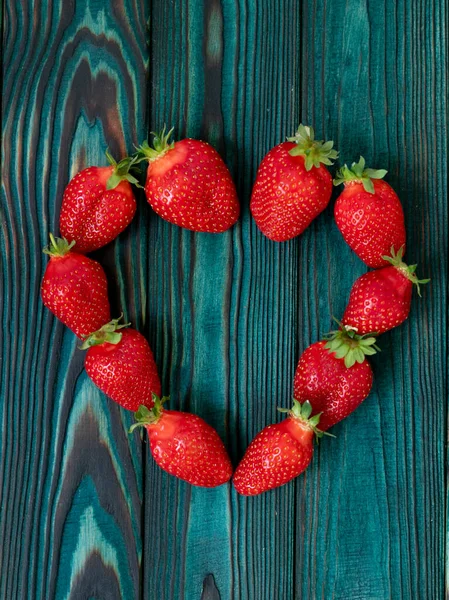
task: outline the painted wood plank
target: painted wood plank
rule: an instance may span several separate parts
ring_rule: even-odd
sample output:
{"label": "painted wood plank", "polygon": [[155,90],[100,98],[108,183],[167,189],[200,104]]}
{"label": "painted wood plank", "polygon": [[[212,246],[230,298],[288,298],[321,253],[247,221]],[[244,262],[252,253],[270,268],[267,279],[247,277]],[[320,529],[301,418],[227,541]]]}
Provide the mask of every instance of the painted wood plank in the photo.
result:
{"label": "painted wood plank", "polygon": [[[403,202],[407,228],[407,261],[419,264],[419,272],[433,278],[420,300],[415,296],[410,318],[403,326],[379,339],[383,352],[372,360],[376,374],[373,393],[357,412],[335,428],[337,440],[323,444],[303,487],[297,488],[296,503],[303,515],[296,525],[295,593],[298,598],[374,599],[442,598],[444,581],[445,463],[447,391],[447,311],[448,198],[447,193],[447,85],[444,65],[447,60],[447,4],[440,2],[363,3],[351,1],[305,2],[303,16],[303,118],[338,144],[341,162],[357,160],[361,153],[372,167],[389,169],[387,180],[394,186]],[[363,264],[346,247],[335,225],[330,208],[321,220],[319,236],[304,251],[302,265],[311,264],[310,276],[300,278],[302,295],[313,281],[321,281],[321,295],[326,298],[326,309],[301,303],[303,314],[315,322],[315,310],[341,316],[354,278],[365,271]],[[304,347],[320,333],[318,325],[300,336],[300,347]]]}
{"label": "painted wood plank", "polygon": [[[205,3],[180,2],[153,2],[151,26],[152,85],[151,129],[173,124],[177,135],[198,136],[213,143],[224,157],[235,178],[242,203],[242,222],[224,235],[195,234],[176,228],[154,217],[149,226],[148,305],[151,340],[163,372],[164,393],[171,393],[171,406],[196,411],[220,431],[236,462],[255,433],[276,416],[276,406],[289,401],[296,352],[298,265],[298,242],[278,246],[262,236],[249,216],[249,195],[258,162],[270,147],[294,130],[299,118],[299,92],[300,8],[297,2],[285,0],[270,2],[213,1]],[[178,599],[209,598],[290,598],[293,592],[294,530],[294,486],[250,501],[239,498],[229,485],[212,491],[194,489],[163,474],[149,460],[145,482],[145,540],[143,584],[145,598]]]}
{"label": "painted wood plank", "polygon": [[[23,0],[6,4],[3,43],[2,183],[0,313],[6,326],[1,330],[0,479],[0,598],[138,598],[140,593],[142,468],[139,436],[130,439],[126,432],[130,419],[96,390],[82,369],[83,356],[73,335],[60,325],[40,303],[39,288],[46,261],[41,251],[50,230],[56,231],[62,192],[71,175],[88,164],[104,164],[104,150],[108,145],[116,155],[129,151],[145,132],[147,53],[146,38],[147,6],[134,0],[103,2],[92,0],[65,2]],[[122,308],[139,327],[143,319],[142,299],[145,293],[139,282],[143,259],[133,251],[140,235],[145,235],[145,220],[140,214],[130,230],[97,257],[107,266],[115,314]]]}

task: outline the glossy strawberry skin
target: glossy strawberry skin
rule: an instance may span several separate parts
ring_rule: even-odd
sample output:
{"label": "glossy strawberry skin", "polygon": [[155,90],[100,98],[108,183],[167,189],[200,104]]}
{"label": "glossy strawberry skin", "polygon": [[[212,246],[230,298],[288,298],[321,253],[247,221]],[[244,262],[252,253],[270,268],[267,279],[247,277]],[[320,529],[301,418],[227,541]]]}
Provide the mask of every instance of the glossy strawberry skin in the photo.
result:
{"label": "glossy strawberry skin", "polygon": [[215,430],[202,419],[196,415],[179,411],[163,410],[161,417],[155,424],[146,425],[150,442],[150,449],[156,463],[165,471],[195,486],[208,487],[215,487],[223,484],[230,480],[233,470],[229,457],[223,443]]}
{"label": "glossy strawberry skin", "polygon": [[113,241],[130,223],[135,215],[136,203],[131,185],[126,181],[121,181],[113,190],[107,190],[107,182],[114,170],[113,166],[107,167],[90,167],[79,172],[69,183],[65,190],[62,203],[60,217],[60,227],[61,235],[69,241],[75,240],[76,244],[75,248],[77,253],[86,253],[91,252]]}
{"label": "glossy strawberry skin", "polygon": [[233,480],[234,486],[239,494],[247,496],[257,495],[285,484],[296,477],[306,469],[310,462],[313,454],[313,431],[295,418],[291,416],[279,423],[265,427],[252,441],[235,472]]}
{"label": "glossy strawberry skin", "polygon": [[303,155],[292,156],[288,153],[296,146],[291,142],[284,142],[274,147],[264,158],[260,164],[252,194],[250,206],[252,214],[259,228],[265,236],[274,241],[281,242],[291,239],[301,234],[310,224],[326,207],[330,200],[332,192],[332,178],[325,166],[313,167],[310,171],[306,171]]}
{"label": "glossy strawberry skin", "polygon": [[164,155],[150,163],[148,167],[145,191],[149,203],[157,214],[171,223],[190,230],[201,232],[220,233],[230,228],[239,219],[240,207],[233,181],[225,164],[214,148],[205,142],[191,139],[185,139],[175,143]]}
{"label": "glossy strawberry skin", "polygon": [[380,268],[389,264],[382,256],[389,255],[392,247],[398,249],[403,246],[405,250],[406,235],[403,210],[400,200],[389,184],[382,180],[373,180],[374,194],[367,192],[364,188],[362,183],[355,181],[345,183],[345,189],[337,199],[334,211],[336,223],[348,245],[366,265],[372,268]]}
{"label": "glossy strawberry skin", "polygon": [[110,309],[107,291],[107,280],[103,269],[99,263],[83,255],[73,252],[69,252],[64,256],[51,258],[48,264],[42,281],[41,292],[43,303],[51,312],[81,339],[97,330],[110,320]]}
{"label": "glossy strawberry skin", "polygon": [[359,335],[374,332],[380,334],[390,330],[399,325],[407,319],[410,309],[413,285],[409,278],[393,265],[364,274],[356,280],[351,290],[348,304],[342,319],[342,323],[356,328]]}
{"label": "glossy strawberry skin", "polygon": [[321,413],[319,428],[324,431],[345,418],[358,407],[369,394],[372,386],[373,376],[371,367],[367,360],[362,363],[356,363],[350,368],[346,367],[343,360],[336,358],[334,353],[325,348],[326,342],[320,341],[309,346],[303,353],[299,360],[294,380],[294,397],[301,402],[309,400],[313,407],[313,414]]}
{"label": "glossy strawberry skin", "polygon": [[121,340],[116,344],[106,342],[92,347],[87,350],[85,358],[85,370],[94,383],[108,396],[127,410],[136,411],[141,404],[151,409],[153,405],[152,393],[160,396],[161,386],[152,351],[146,339],[134,329],[128,328],[121,331]]}

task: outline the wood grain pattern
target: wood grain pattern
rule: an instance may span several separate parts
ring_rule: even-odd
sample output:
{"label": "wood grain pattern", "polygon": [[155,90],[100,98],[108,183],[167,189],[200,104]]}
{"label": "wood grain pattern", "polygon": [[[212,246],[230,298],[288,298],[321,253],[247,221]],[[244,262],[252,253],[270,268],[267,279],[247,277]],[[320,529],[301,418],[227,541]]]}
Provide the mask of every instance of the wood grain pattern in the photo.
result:
{"label": "wood grain pattern", "polygon": [[[202,7],[185,2],[153,4],[151,37],[153,108],[150,122],[155,129],[168,119],[178,135],[203,136],[221,151],[233,173],[242,202],[242,219],[238,226],[223,235],[194,234],[180,230],[158,220],[150,230],[151,249],[148,276],[150,297],[159,296],[150,310],[156,325],[150,335],[159,363],[163,365],[165,390],[171,393],[173,406],[196,410],[223,434],[236,461],[254,434],[276,416],[276,405],[289,402],[296,353],[296,329],[299,245],[295,242],[278,246],[259,234],[249,215],[248,198],[258,162],[270,146],[293,130],[299,119],[299,82],[300,17],[298,3],[281,1],[269,6],[262,3],[212,2]],[[275,589],[279,598],[292,597],[294,528],[285,524],[293,521],[294,486],[250,501],[239,498],[229,486],[210,491],[192,489],[160,473],[150,464],[146,474],[144,593],[146,598],[198,598],[210,572],[220,598],[272,598]],[[282,83],[272,86],[279,73],[278,52],[282,54]],[[261,43],[267,29],[271,33]]]}
{"label": "wood grain pattern", "polygon": [[[375,383],[372,395],[353,416],[335,428],[338,437],[331,449],[322,448],[320,460],[314,463],[306,489],[296,499],[306,505],[305,521],[313,525],[297,535],[299,545],[308,549],[295,560],[296,594],[308,598],[314,590],[324,597],[346,598],[350,589],[351,598],[443,598],[444,567],[446,402],[447,378],[445,350],[447,346],[447,261],[448,246],[446,75],[438,66],[445,53],[447,6],[440,2],[363,5],[356,2],[308,3],[303,18],[305,35],[310,42],[303,47],[303,116],[327,136],[336,141],[341,161],[354,161],[361,153],[372,166],[388,168],[387,180],[394,186],[403,202],[407,226],[408,262],[419,263],[419,272],[433,279],[420,300],[415,296],[410,319],[401,327],[380,339],[382,354],[374,358]],[[341,240],[329,212],[325,216],[325,234],[320,238],[328,261],[328,293],[332,314],[342,315],[352,280],[363,268]],[[324,266],[317,265],[315,278],[322,278]]]}
{"label": "wood grain pattern", "polygon": [[[329,600],[440,599],[444,593],[446,506],[448,192],[447,187],[447,5],[441,0],[375,2],[308,0],[115,1],[85,0],[24,0],[3,3],[2,192],[0,211],[0,318],[5,325],[0,334],[0,599],[137,598],[168,600]],[[141,196],[136,220],[118,241],[94,255],[107,269],[114,315],[122,311],[150,339],[172,407],[195,411],[218,429],[236,463],[255,433],[277,416],[276,405],[289,405],[294,371],[300,352],[332,327],[331,316],[341,316],[353,281],[365,268],[344,243],[334,223],[331,206],[297,239],[280,245],[263,238],[249,215],[249,196],[259,162],[267,150],[293,132],[300,120],[314,125],[318,136],[334,139],[344,163],[363,155],[375,167],[385,167],[404,204],[408,234],[408,258],[433,279],[403,327],[381,338],[382,354],[373,359],[376,380],[371,396],[350,418],[335,427],[336,440],[323,440],[307,473],[286,487],[253,499],[238,497],[230,485],[213,490],[195,489],[161,472],[150,459],[147,442],[126,434],[131,418],[96,390],[82,369],[83,357],[72,334],[55,321],[40,303],[39,284],[46,262],[41,253],[49,231],[56,229],[62,190],[73,173],[88,164],[101,162],[107,144],[117,156],[130,150],[152,130],[173,124],[176,135],[205,138],[219,150],[233,173],[242,204],[242,219],[232,230],[222,235],[194,234],[159,220]]]}
{"label": "wood grain pattern", "polygon": [[[104,150],[108,144],[114,153],[125,153],[142,137],[145,126],[147,57],[145,24],[148,16],[140,1],[106,2],[82,0],[76,2],[26,1],[6,3],[3,42],[2,164],[1,317],[6,324],[1,333],[1,384],[0,539],[0,598],[134,598],[139,596],[141,547],[141,450],[137,435],[132,442],[125,431],[130,420],[97,391],[82,370],[83,355],[76,347],[76,338],[53,319],[41,304],[39,294],[40,281],[46,262],[41,252],[50,230],[56,231],[61,194],[70,176],[87,164],[104,164]],[[142,313],[140,295],[131,293],[140,265],[133,255],[130,232],[98,256],[108,267],[115,312],[123,305],[133,320]]]}

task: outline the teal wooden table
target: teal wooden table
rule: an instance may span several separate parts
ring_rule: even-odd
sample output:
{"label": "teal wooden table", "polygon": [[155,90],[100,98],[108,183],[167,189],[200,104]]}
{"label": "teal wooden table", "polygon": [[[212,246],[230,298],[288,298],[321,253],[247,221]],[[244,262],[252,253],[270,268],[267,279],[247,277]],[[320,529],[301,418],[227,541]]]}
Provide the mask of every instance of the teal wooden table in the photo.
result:
{"label": "teal wooden table", "polygon": [[[0,599],[288,600],[293,599],[384,600],[438,600],[445,597],[447,390],[447,254],[448,250],[447,117],[448,4],[443,0],[332,0],[3,0],[2,179],[0,254],[1,379],[0,432]],[[279,417],[275,407],[289,405],[295,364],[302,350],[330,329],[332,315],[342,315],[352,282],[366,270],[340,237],[332,216],[332,205],[298,238],[280,245],[264,238],[249,216],[249,195],[258,164],[265,152],[293,132],[300,121],[314,126],[319,137],[334,140],[342,162],[356,160],[361,153],[372,167],[384,168],[405,206],[409,261],[419,263],[419,273],[432,278],[405,325],[381,338],[382,353],[372,359],[376,377],[372,394],[352,416],[335,427],[336,438],[322,441],[307,472],[288,486],[254,499],[239,498],[229,484],[214,490],[195,489],[156,469],[139,434],[126,434],[132,418],[101,394],[87,378],[75,337],[43,308],[38,289],[47,260],[40,251],[57,227],[62,192],[70,177],[85,165],[103,163],[107,145],[117,157],[130,151],[154,129],[173,124],[176,134],[207,139],[221,152],[235,179],[243,208],[240,223],[224,235],[193,234],[158,219],[141,196],[136,219],[126,233],[95,256],[107,269],[114,315],[122,312],[150,339],[171,406],[196,412],[218,429],[236,462],[256,432]]]}

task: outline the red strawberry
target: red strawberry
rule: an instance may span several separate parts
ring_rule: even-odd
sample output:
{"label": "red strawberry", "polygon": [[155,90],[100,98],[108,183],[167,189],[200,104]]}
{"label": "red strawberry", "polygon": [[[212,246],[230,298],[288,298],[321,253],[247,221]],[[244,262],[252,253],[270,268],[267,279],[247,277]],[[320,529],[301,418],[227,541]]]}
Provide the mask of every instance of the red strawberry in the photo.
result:
{"label": "red strawberry", "polygon": [[374,331],[378,334],[388,331],[399,325],[407,319],[410,309],[413,285],[417,286],[418,291],[420,295],[420,284],[428,283],[429,279],[419,280],[415,273],[416,265],[408,266],[402,261],[403,253],[403,247],[395,254],[393,247],[390,255],[382,257],[392,265],[364,274],[356,280],[351,290],[348,305],[343,316],[342,323],[356,329],[359,334],[364,334]]}
{"label": "red strawberry", "polygon": [[300,125],[295,136],[276,146],[266,155],[260,164],[252,194],[250,206],[252,214],[259,228],[265,236],[274,241],[286,241],[302,233],[310,224],[328,205],[332,191],[332,177],[324,165],[332,165],[332,159],[337,158],[338,154],[333,148],[333,142],[315,141],[313,128]]}
{"label": "red strawberry", "polygon": [[382,257],[389,253],[391,247],[405,247],[406,236],[403,210],[400,200],[390,185],[382,180],[387,171],[381,170],[365,169],[365,160],[361,156],[358,163],[353,163],[350,170],[346,164],[337,174],[334,184],[338,185],[344,183],[345,188],[336,201],[334,212],[336,223],[346,242],[362,261],[370,267],[375,268],[386,266],[388,262]]}
{"label": "red strawberry", "polygon": [[161,386],[157,369],[151,349],[146,339],[137,331],[133,329],[127,329],[128,324],[119,324],[119,319],[114,319],[86,339],[80,348],[87,349],[85,360],[85,370],[94,383],[107,395],[113,400],[128,410],[136,411],[141,404],[151,408],[153,405],[153,394],[161,395]]}
{"label": "red strawberry", "polygon": [[165,130],[159,135],[155,135],[152,149],[146,141],[140,147],[137,157],[148,162],[145,190],[148,202],[159,216],[173,224],[195,231],[217,233],[225,231],[235,224],[239,216],[240,208],[234,184],[225,163],[213,147],[205,142],[186,138],[177,142],[168,143],[172,130],[165,136]]}
{"label": "red strawberry", "polygon": [[165,471],[195,486],[214,487],[224,484],[231,478],[233,469],[230,460],[223,443],[215,430],[198,416],[188,413],[163,409],[162,404],[168,399],[154,395],[154,407],[150,410],[142,405],[135,414],[136,422],[129,431],[138,426],[144,426],[147,430],[150,442],[150,449],[156,463]]}
{"label": "red strawberry", "polygon": [[306,349],[299,360],[294,380],[294,397],[301,402],[308,400],[312,405],[314,413],[320,413],[320,428],[324,431],[345,418],[358,407],[369,394],[372,386],[373,378],[372,368],[364,356],[374,354],[378,348],[375,344],[375,338],[371,336],[366,338],[359,336],[352,330],[343,328],[337,332],[332,332],[330,341],[321,341],[313,344]]}
{"label": "red strawberry", "polygon": [[313,454],[313,441],[314,435],[322,436],[322,432],[316,428],[320,419],[319,414],[311,418],[312,406],[307,401],[302,405],[295,400],[292,409],[283,411],[290,415],[280,423],[267,426],[253,439],[235,472],[233,482],[238,493],[247,496],[256,495],[283,485],[296,477],[306,469],[310,462]]}
{"label": "red strawberry", "polygon": [[101,265],[97,262],[71,250],[75,242],[69,243],[64,239],[56,238],[50,233],[51,244],[43,251],[51,257],[44,275],[41,288],[41,293],[44,305],[60,320],[80,338],[84,338],[101,327],[110,320],[110,310],[107,292],[107,283],[106,276]]}
{"label": "red strawberry", "polygon": [[65,190],[62,203],[60,217],[60,230],[63,237],[71,241],[76,241],[76,248],[78,253],[85,253],[93,251],[113,241],[129,224],[133,219],[136,209],[136,203],[130,183],[138,184],[137,179],[129,172],[134,166],[134,161],[127,157],[117,164],[107,151],[107,156],[112,166],[104,167],[89,167],[78,173],[69,183]]}

